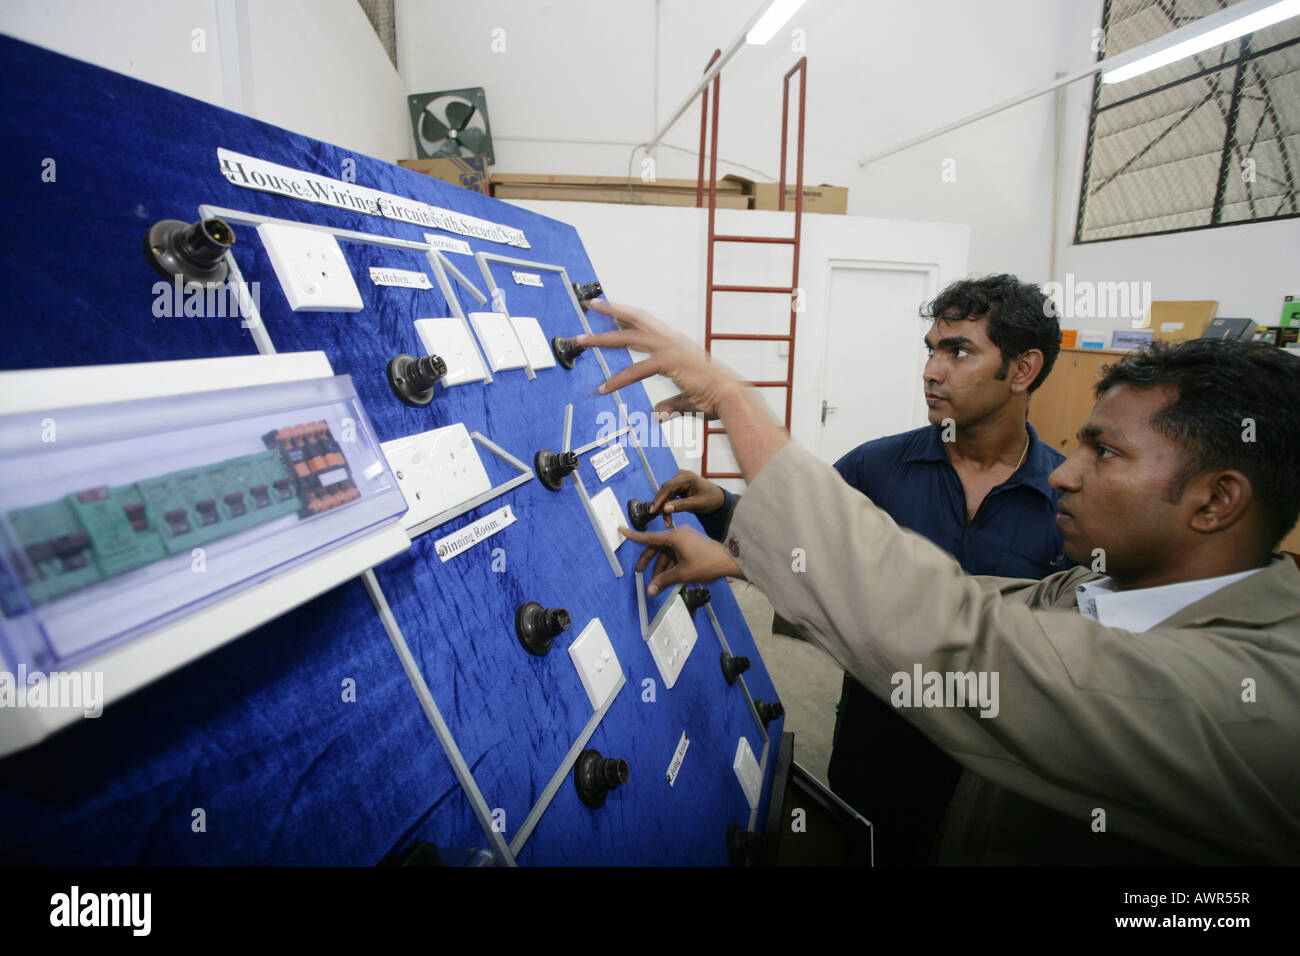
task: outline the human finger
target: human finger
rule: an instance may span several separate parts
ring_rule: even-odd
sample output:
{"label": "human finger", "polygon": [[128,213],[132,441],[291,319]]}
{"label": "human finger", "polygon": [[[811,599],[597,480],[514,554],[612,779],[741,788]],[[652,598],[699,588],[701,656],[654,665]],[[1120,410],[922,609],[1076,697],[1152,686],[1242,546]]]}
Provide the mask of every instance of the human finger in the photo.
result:
{"label": "human finger", "polygon": [[696,478],[695,473],[685,470],[681,470],[662,484],[651,502],[651,513],[659,511],[670,498],[677,497],[680,493],[689,491]]}

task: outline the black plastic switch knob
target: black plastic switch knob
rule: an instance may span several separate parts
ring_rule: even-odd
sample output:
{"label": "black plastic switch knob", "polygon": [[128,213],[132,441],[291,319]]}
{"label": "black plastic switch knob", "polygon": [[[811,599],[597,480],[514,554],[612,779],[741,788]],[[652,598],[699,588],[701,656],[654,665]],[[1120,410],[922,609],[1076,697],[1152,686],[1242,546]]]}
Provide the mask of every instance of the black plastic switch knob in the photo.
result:
{"label": "black plastic switch knob", "polygon": [[572,369],[578,356],[586,351],[586,347],[577,345],[572,338],[557,336],[551,340],[551,346],[556,358],[560,365],[567,369]]}
{"label": "black plastic switch knob", "polygon": [[575,283],[571,284],[575,295],[584,312],[588,310],[588,301],[603,294],[603,290],[599,282],[593,282],[584,284]]}
{"label": "black plastic switch knob", "polygon": [[729,858],[734,866],[743,866],[750,857],[761,856],[763,849],[763,836],[757,832],[742,830],[737,824],[731,824],[727,830],[727,845]]}
{"label": "black plastic switch knob", "polygon": [[626,509],[631,527],[640,532],[644,532],[653,517],[650,503],[635,499],[630,499],[627,504]]}
{"label": "black plastic switch knob", "polygon": [[515,619],[516,634],[522,646],[531,653],[538,656],[544,655],[550,650],[553,639],[571,627],[571,620],[567,610],[560,608],[549,609],[536,602],[529,601],[517,608]]}
{"label": "black plastic switch knob", "polygon": [[162,220],[150,227],[144,239],[144,251],[149,262],[160,274],[169,279],[181,278],[184,284],[194,283],[213,285],[224,282],[229,274],[225,254],[235,242],[233,230],[223,220],[213,217],[188,224],[179,220]]}
{"label": "black plastic switch knob", "polygon": [[399,354],[387,364],[387,378],[391,389],[402,402],[413,407],[427,406],[434,396],[434,385],[446,375],[448,370],[445,362],[440,356],[434,355],[416,358],[408,354]]}
{"label": "black plastic switch knob", "polygon": [[683,600],[688,611],[693,618],[696,611],[710,601],[710,593],[707,588],[699,587],[688,587],[683,589],[682,594]]}
{"label": "black plastic switch knob", "polygon": [[629,776],[628,764],[622,759],[604,758],[596,749],[586,749],[579,756],[574,768],[574,780],[580,798],[585,805],[594,809],[604,805],[608,792],[628,782]]}
{"label": "black plastic switch knob", "polygon": [[784,709],[782,704],[778,702],[766,702],[762,700],[755,700],[754,705],[759,719],[765,728],[769,726],[771,722],[780,718],[784,715]]}
{"label": "black plastic switch knob", "polygon": [[734,683],[739,676],[750,669],[751,663],[748,657],[742,656],[735,656],[724,652],[721,656],[721,665],[725,679],[729,685]]}
{"label": "black plastic switch knob", "polygon": [[553,491],[561,490],[565,478],[579,467],[579,458],[572,450],[556,454],[548,449],[543,449],[535,455],[534,469],[543,485]]}

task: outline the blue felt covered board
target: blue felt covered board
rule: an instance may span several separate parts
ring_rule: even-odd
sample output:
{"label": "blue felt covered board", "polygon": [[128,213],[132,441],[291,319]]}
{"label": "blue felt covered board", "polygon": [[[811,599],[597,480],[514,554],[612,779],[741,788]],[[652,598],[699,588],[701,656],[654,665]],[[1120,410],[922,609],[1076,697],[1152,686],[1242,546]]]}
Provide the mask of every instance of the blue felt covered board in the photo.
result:
{"label": "blue felt covered board", "polygon": [[[0,862],[55,864],[371,864],[419,839],[449,848],[489,845],[359,580],[350,581],[29,750],[0,761]],[[603,620],[628,680],[588,745],[629,763],[630,779],[597,811],[583,805],[567,779],[518,856],[520,864],[727,864],[726,829],[750,820],[750,808],[731,768],[739,736],[759,754],[763,742],[739,684],[728,686],[717,661],[721,648],[703,611],[696,617],[700,638],[676,687],[666,690],[640,634],[632,570],[640,549],[630,543],[617,551],[625,574],[616,579],[572,487],[551,493],[537,479],[415,541],[375,571],[399,627],[489,807],[512,837],[593,712],[564,647],[593,616]],[[472,248],[565,267],[577,283],[597,280],[575,229],[562,223],[9,38],[0,38],[3,114],[4,370],[244,355],[258,351],[238,318],[158,317],[154,309],[156,275],[142,254],[142,236],[157,219],[196,220],[200,204],[420,241],[428,228],[230,185],[217,165],[219,147],[332,178],[353,170],[357,184],[523,230],[531,249],[468,238]],[[419,253],[341,243],[365,304],[357,314],[291,312],[254,228],[237,226],[234,254],[246,280],[261,283],[261,313],[277,351],[324,350],[337,373],[350,375],[381,441],[461,422],[530,464],[535,450],[560,447],[564,404],[574,403],[574,446],[591,441],[614,400],[593,392],[601,377],[597,363],[580,360],[574,370],[501,371],[492,384],[452,387],[421,410],[398,403],[386,384],[384,365],[396,353],[424,354],[412,322],[452,314],[440,291],[377,287],[366,278],[370,266],[430,271]],[[512,314],[537,316],[547,336],[579,334],[579,318],[555,274],[545,274],[541,289],[517,285],[497,266]],[[575,626],[544,658],[525,654],[514,636],[514,608],[528,599],[569,609]],[[776,694],[728,587],[717,584],[711,601],[734,652],[754,661],[745,679],[754,698],[774,700]],[[433,553],[435,539],[509,503],[518,522],[444,565]],[[632,464],[602,484],[585,460],[582,474],[590,491],[612,486],[620,502],[652,496],[649,479],[632,453]],[[645,453],[661,482],[676,470],[670,449],[650,446]],[[672,787],[665,775],[683,731],[691,743]],[[638,384],[622,392],[631,412],[649,413],[645,392]],[[494,455],[481,456],[495,485],[513,475]],[[473,257],[447,254],[481,288]],[[626,352],[604,352],[614,370],[630,363]],[[344,701],[341,686],[356,681],[356,702]],[[205,810],[205,832],[192,828],[196,808]],[[505,570],[492,569],[495,548],[504,549]],[[610,328],[605,316],[589,313],[594,329]]]}

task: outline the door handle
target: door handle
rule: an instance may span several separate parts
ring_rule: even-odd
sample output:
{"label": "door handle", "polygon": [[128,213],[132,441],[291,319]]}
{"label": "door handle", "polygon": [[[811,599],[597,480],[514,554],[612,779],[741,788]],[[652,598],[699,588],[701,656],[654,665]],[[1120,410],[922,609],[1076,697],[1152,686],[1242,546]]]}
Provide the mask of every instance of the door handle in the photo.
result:
{"label": "door handle", "polygon": [[821,424],[825,425],[828,413],[834,413],[838,408],[838,406],[831,404],[824,400],[823,399],[821,407]]}

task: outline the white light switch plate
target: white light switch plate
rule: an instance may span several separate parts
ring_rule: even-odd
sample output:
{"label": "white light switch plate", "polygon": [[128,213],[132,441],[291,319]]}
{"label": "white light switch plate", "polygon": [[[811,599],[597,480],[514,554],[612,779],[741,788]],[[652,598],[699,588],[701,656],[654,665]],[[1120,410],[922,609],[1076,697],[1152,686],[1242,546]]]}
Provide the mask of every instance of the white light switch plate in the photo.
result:
{"label": "white light switch plate", "polygon": [[625,526],[629,523],[612,488],[607,488],[591,498],[592,509],[596,516],[601,536],[608,545],[611,551],[616,551],[627,539],[617,530],[621,526]]}
{"label": "white light switch plate", "polygon": [[468,315],[469,319],[488,359],[489,365],[494,372],[525,367],[525,355],[524,355],[508,317],[502,313],[490,312],[475,312]]}
{"label": "white light switch plate", "polygon": [[745,794],[751,809],[757,809],[761,794],[762,778],[759,765],[746,738],[740,737],[733,763],[733,769]]}
{"label": "white light switch plate", "polygon": [[334,236],[321,231],[265,222],[257,229],[292,311],[356,312],[363,308],[363,302],[348,265]]}
{"label": "white light switch plate", "polygon": [[490,489],[491,483],[478,454],[474,443],[463,423],[383,443],[381,447],[406,499],[409,510],[402,520],[402,526],[407,530]]}
{"label": "white light switch plate", "polygon": [[426,353],[444,358],[448,370],[440,384],[449,386],[481,381],[488,376],[467,327],[459,319],[452,317],[417,319],[414,324]]}
{"label": "white light switch plate", "polygon": [[671,689],[676,682],[696,642],[697,634],[693,621],[679,593],[671,598],[665,610],[659,616],[651,631],[647,642],[666,689]]}
{"label": "white light switch plate", "polygon": [[555,367],[557,363],[549,342],[541,328],[537,318],[512,316],[512,321],[519,339],[522,344],[529,363],[534,370]]}
{"label": "white light switch plate", "polygon": [[613,647],[600,620],[593,618],[569,647],[568,651],[594,711],[599,710],[607,701],[617,685],[622,671]]}

